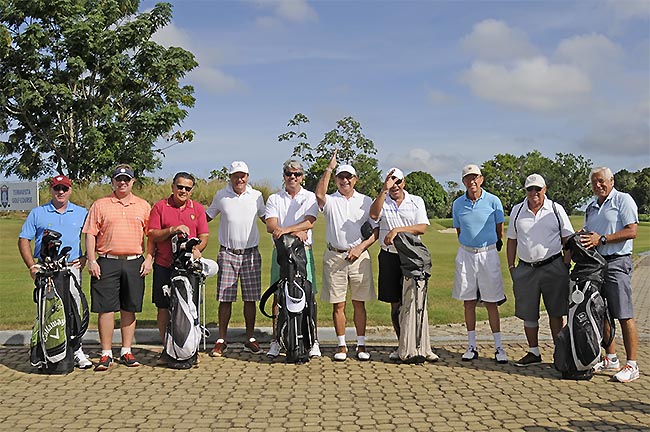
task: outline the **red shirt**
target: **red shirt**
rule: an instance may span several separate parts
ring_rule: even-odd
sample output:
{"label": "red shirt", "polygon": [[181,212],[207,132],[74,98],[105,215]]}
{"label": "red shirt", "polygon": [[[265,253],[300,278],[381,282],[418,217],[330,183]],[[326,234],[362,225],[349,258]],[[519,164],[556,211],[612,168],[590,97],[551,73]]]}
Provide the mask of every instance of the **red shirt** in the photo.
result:
{"label": "red shirt", "polygon": [[[181,208],[174,206],[173,195],[168,198],[158,201],[152,208],[149,219],[149,230],[156,229],[162,229],[184,224],[190,228],[190,237],[197,237],[202,234],[208,234],[209,230],[205,211],[203,206],[199,203],[188,199],[185,206]],[[156,242],[155,263],[165,267],[171,267],[173,260],[171,242],[168,238],[167,240],[160,242]]]}

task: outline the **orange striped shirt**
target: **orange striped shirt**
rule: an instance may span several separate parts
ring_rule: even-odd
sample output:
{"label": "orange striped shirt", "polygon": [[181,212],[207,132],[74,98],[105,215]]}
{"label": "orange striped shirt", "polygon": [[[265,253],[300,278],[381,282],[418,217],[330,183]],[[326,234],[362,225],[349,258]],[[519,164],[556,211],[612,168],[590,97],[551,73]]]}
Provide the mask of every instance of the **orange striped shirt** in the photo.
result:
{"label": "orange striped shirt", "polygon": [[98,254],[129,255],[143,254],[143,236],[148,227],[151,206],[148,202],[132,194],[128,202],[124,203],[113,194],[99,199],[93,203],[90,209],[82,231],[85,235],[92,235],[96,237],[96,250]]}

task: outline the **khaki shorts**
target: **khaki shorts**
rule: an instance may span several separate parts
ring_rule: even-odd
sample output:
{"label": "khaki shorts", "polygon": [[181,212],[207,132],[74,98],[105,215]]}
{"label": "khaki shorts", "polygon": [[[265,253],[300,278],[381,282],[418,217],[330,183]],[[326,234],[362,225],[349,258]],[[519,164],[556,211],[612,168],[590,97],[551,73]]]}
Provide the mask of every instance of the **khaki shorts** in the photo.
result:
{"label": "khaki shorts", "polygon": [[371,262],[370,257],[367,251],[363,252],[358,259],[352,262],[346,260],[347,252],[342,253],[334,251],[326,250],[323,256],[323,278],[322,276],[323,289],[321,295],[321,299],[326,302],[333,303],[338,303],[345,302],[348,286],[349,286],[352,300],[357,301],[370,301],[376,299],[374,287]]}

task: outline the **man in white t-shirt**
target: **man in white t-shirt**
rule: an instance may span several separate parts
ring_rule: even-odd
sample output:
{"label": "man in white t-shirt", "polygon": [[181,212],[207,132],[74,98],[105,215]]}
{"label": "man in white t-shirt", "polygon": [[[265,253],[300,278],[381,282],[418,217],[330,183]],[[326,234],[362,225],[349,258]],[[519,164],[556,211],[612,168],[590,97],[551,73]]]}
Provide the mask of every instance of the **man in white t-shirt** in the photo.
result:
{"label": "man in white t-shirt", "polygon": [[232,304],[237,298],[237,285],[240,280],[244,305],[243,309],[246,328],[246,340],[243,351],[259,354],[264,353],[253,336],[256,316],[256,307],[255,302],[260,300],[261,292],[261,256],[258,249],[260,237],[256,221],[258,217],[264,222],[265,205],[261,192],[252,188],[249,184],[249,169],[245,162],[233,161],[229,169],[230,181],[226,187],[216,193],[210,206],[206,211],[208,222],[221,213],[218,237],[220,245],[217,261],[219,266],[217,286],[217,298],[219,302],[219,336],[210,355],[214,357],[221,357],[227,348],[226,335],[232,309]]}
{"label": "man in white t-shirt", "polygon": [[[352,165],[337,165],[336,149],[315,190],[318,204],[326,219],[326,235],[327,247],[323,257],[323,287],[321,299],[333,304],[332,316],[338,343],[337,351],[334,355],[334,360],[343,361],[347,358],[347,348],[345,340],[346,317],[345,312],[347,290],[349,285],[354,312],[354,321],[357,334],[356,357],[362,361],[370,360],[370,355],[365,346],[366,316],[365,302],[376,299],[374,288],[371,261],[367,250],[376,240],[377,230],[367,239],[362,238],[361,227],[369,218],[369,211],[373,199],[356,191],[354,187],[358,179],[356,171]],[[326,194],[331,175],[336,167],[335,180],[337,191],[330,195]]]}
{"label": "man in white t-shirt", "polygon": [[[311,282],[313,294],[318,293],[314,277],[315,271],[313,252],[311,248],[312,242],[312,229],[318,214],[318,207],[315,194],[305,189],[301,186],[304,176],[304,169],[300,162],[292,159],[285,162],[283,166],[284,189],[270,196],[267,201],[265,215],[267,232],[272,234],[274,240],[285,234],[294,235],[304,242],[307,260],[307,279]],[[277,253],[274,248],[271,266],[271,285],[280,280],[280,270],[277,261]],[[280,348],[275,331],[275,321],[274,319],[273,336],[267,356],[273,358],[277,357],[280,352]],[[309,353],[310,357],[320,357],[321,354],[316,334],[316,339]],[[317,324],[316,304],[314,304],[314,318],[315,330],[317,330]],[[275,301],[272,309],[276,309]]]}

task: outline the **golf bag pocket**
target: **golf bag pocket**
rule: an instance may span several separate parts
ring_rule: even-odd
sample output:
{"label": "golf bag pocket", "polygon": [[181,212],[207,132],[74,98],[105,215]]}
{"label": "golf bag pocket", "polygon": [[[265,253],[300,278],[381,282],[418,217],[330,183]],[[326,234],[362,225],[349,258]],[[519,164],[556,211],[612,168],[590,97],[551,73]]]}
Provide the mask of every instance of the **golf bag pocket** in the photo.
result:
{"label": "golf bag pocket", "polygon": [[171,359],[181,361],[190,360],[198,352],[201,335],[201,331],[197,307],[193,299],[195,290],[187,275],[178,275],[171,278],[170,322],[167,327],[165,338],[165,352]]}
{"label": "golf bag pocket", "polygon": [[280,280],[280,288],[278,292],[278,314],[277,327],[280,342],[286,352],[286,361],[290,363],[303,363],[309,361],[309,351],[314,342],[313,301],[310,282],[301,278],[296,278],[292,281],[284,279]]}

